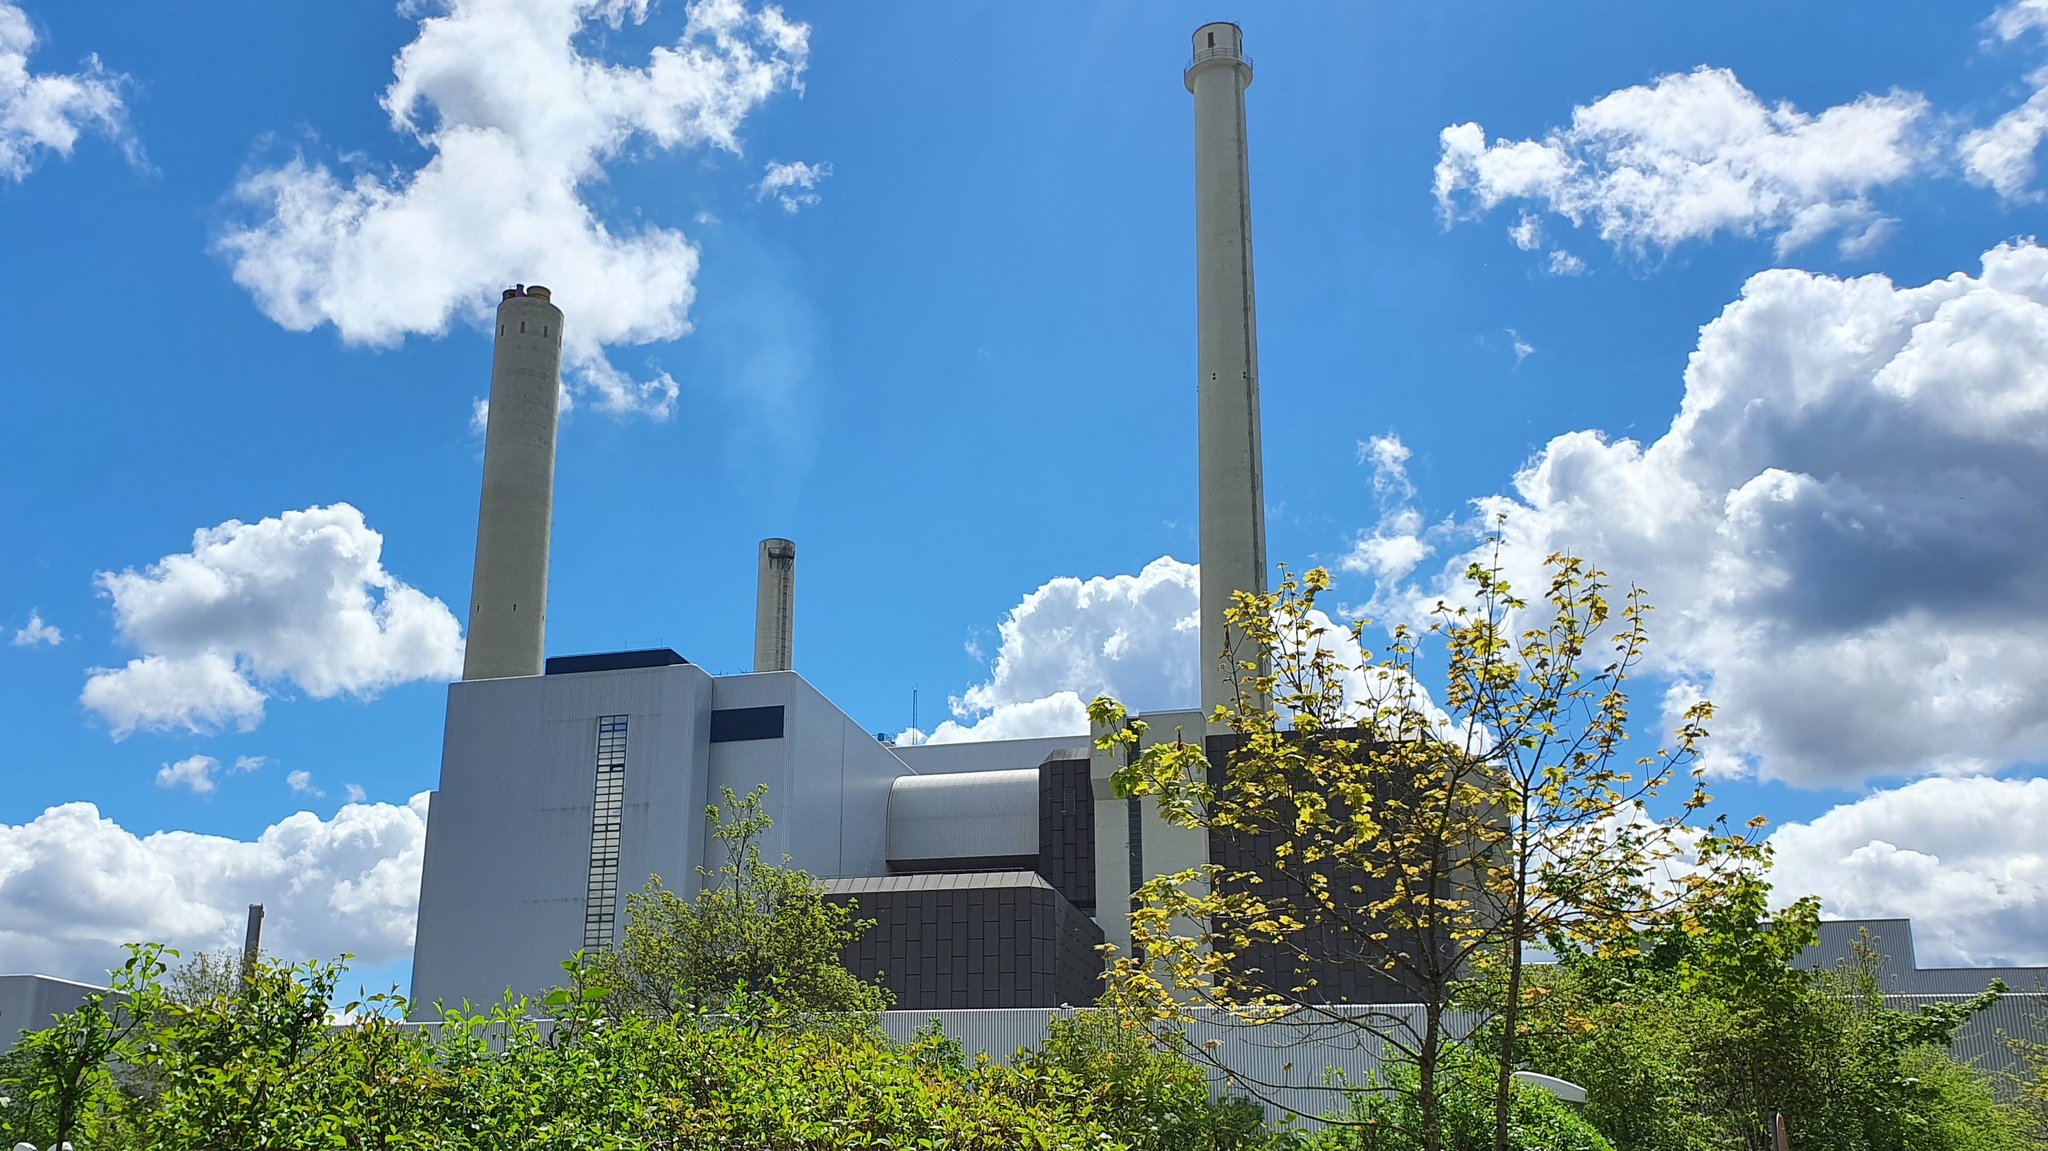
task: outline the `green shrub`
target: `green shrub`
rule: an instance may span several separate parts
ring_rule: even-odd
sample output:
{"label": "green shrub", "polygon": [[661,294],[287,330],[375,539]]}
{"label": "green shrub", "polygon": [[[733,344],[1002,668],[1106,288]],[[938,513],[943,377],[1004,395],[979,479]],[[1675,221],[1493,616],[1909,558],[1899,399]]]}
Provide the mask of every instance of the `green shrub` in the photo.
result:
{"label": "green shrub", "polygon": [[854,917],[854,907],[824,899],[822,886],[802,870],[762,861],[759,844],[773,822],[764,809],[765,784],[742,797],[725,788],[725,805],[706,808],[711,836],[724,846],[727,858],[716,870],[700,869],[694,883],[679,893],[652,876],[644,889],[626,896],[627,922],[622,942],[581,955],[573,971],[580,987],[604,992],[607,1015],[639,1015],[659,1019],[700,1012],[731,1014],[750,997],[769,996],[788,1019],[877,1015],[891,1004],[885,988],[858,979],[840,963],[843,949],[873,924]]}
{"label": "green shrub", "polygon": [[[1362,1088],[1353,1096],[1350,1112],[1328,1116],[1329,1125],[1308,1140],[1313,1151],[1416,1151],[1421,1145],[1422,1118],[1415,1089],[1418,1081],[1413,1067],[1394,1068],[1384,1084]],[[1494,1085],[1492,1064],[1463,1052],[1450,1054],[1438,1076],[1441,1151],[1494,1151]],[[1580,1113],[1543,1090],[1517,1084],[1511,1102],[1509,1142],[1510,1151],[1614,1151],[1614,1146]]]}
{"label": "green shrub", "polygon": [[[78,1151],[293,1151],[335,1148],[425,1148],[440,1151],[674,1151],[681,1148],[787,1151],[893,1148],[956,1151],[1119,1151],[1126,1145],[1104,1127],[1109,1115],[1088,1086],[1056,1067],[942,1066],[869,1030],[763,1025],[778,1013],[766,1002],[746,1020],[700,1017],[609,1019],[597,999],[563,1004],[552,1029],[535,1022],[528,1002],[510,998],[487,1013],[450,1013],[436,1029],[410,1028],[379,1012],[403,1013],[397,997],[373,997],[340,1026],[328,1014],[337,967],[323,963],[291,969],[264,964],[241,993],[184,1004],[165,996],[151,973],[138,980],[116,1027],[85,1015],[45,1032],[40,1047],[4,1061],[0,1138],[50,1140],[52,1090],[75,1083],[71,1141]],[[69,1063],[44,1057],[72,1050],[89,1056]]]}
{"label": "green shrub", "polygon": [[1785,1114],[1792,1146],[1802,1151],[2005,1151],[2026,1146],[2019,1115],[1995,1101],[1988,1081],[1949,1057],[1946,1048],[1957,1026],[1996,997],[1996,988],[1973,1000],[1906,1011],[1886,1007],[1868,960],[1817,973],[1791,969],[1779,958],[1722,967],[1740,978],[1724,977],[1682,952],[1679,963],[1655,954],[1610,960],[1570,955],[1555,969],[1536,974],[1518,1051],[1534,1065],[1588,1089],[1587,1118],[1626,1151],[1737,1151],[1766,1148],[1772,1115]]}
{"label": "green shrub", "polygon": [[1019,1066],[1030,1071],[1056,1074],[1081,1084],[1099,1104],[1098,1113],[1105,1128],[1135,1151],[1243,1151],[1270,1146],[1263,1106],[1243,1097],[1212,1099],[1207,1073],[1186,1057],[1158,1044],[1135,1014],[1120,1013],[1113,1005],[1056,1018],[1049,1023],[1047,1038],[1039,1049],[1020,1053]]}

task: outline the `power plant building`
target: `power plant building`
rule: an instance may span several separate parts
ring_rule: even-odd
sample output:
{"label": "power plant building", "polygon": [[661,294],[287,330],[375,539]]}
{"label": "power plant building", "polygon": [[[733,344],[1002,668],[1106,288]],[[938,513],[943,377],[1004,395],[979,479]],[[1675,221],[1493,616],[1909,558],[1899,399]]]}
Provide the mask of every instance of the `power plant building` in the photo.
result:
{"label": "power plant building", "polygon": [[[903,1009],[1034,1007],[1093,1001],[1105,942],[1128,947],[1130,894],[1150,877],[1210,861],[1207,835],[1165,825],[1151,805],[1114,798],[1107,782],[1120,763],[1085,736],[894,747],[856,724],[794,671],[795,544],[768,538],[759,547],[754,672],[716,677],[668,649],[542,659],[562,313],[545,288],[519,286],[499,303],[465,677],[449,689],[440,784],[431,801],[415,952],[413,998],[419,1008],[540,992],[560,982],[562,959],[623,938],[625,897],[655,874],[679,889],[724,860],[705,818],[706,805],[765,783],[773,826],[760,851],[807,871],[877,924],[844,957],[857,975],[881,978]],[[1198,28],[1184,78],[1195,105],[1197,318],[1202,683],[1199,709],[1146,715],[1153,737],[1196,736],[1232,688],[1216,664],[1232,590],[1264,590],[1265,545],[1244,101],[1252,71],[1234,23]]]}

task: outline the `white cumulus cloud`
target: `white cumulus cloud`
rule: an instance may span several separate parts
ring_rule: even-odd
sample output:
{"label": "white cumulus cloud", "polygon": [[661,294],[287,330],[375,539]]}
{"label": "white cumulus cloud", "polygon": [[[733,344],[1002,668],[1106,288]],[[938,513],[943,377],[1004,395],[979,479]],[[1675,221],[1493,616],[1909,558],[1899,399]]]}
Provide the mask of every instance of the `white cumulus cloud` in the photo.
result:
{"label": "white cumulus cloud", "polygon": [[775,197],[787,213],[795,213],[804,207],[815,206],[822,199],[816,189],[818,182],[831,175],[831,165],[827,163],[811,164],[799,161],[790,163],[770,162],[767,166],[763,178],[757,187],[757,198]]}
{"label": "white cumulus cloud", "polygon": [[[1988,126],[1966,133],[1958,143],[1958,153],[1968,179],[1980,185],[1990,187],[2009,200],[2025,200],[2039,198],[2032,188],[2037,166],[2036,156],[2043,140],[2048,138],[2048,65],[2031,72],[2025,79],[2031,95]],[[2029,35],[2048,46],[2048,3],[2043,0],[2022,0],[1999,9],[1989,23],[1996,40],[2009,44]]]}
{"label": "white cumulus cloud", "polygon": [[1584,261],[1579,257],[1569,252],[1560,249],[1551,251],[1548,256],[1547,269],[1554,276],[1575,276],[1583,274],[1588,270]]}
{"label": "white cumulus cloud", "polygon": [[134,160],[140,154],[127,126],[121,92],[127,78],[104,68],[96,55],[87,56],[80,71],[73,73],[30,72],[27,62],[38,41],[25,9],[9,0],[0,0],[0,177],[20,181],[29,174],[43,151],[69,156],[81,134],[89,131],[106,135],[122,145]]}
{"label": "white cumulus cloud", "polygon": [[897,742],[907,744],[929,744],[1017,739],[1086,734],[1089,730],[1085,699],[1075,691],[1057,691],[1045,697],[1012,701],[997,705],[985,713],[963,712],[956,706],[955,711],[971,722],[951,719],[942,722],[929,733],[908,729],[898,736]]}
{"label": "white cumulus cloud", "polygon": [[647,222],[617,232],[597,217],[584,194],[633,148],[662,152],[702,145],[738,154],[738,129],[751,110],[777,92],[797,89],[808,51],[808,26],[788,21],[776,6],[749,9],[738,0],[702,0],[688,7],[680,35],[631,66],[585,54],[593,32],[648,20],[652,0],[422,0],[418,36],[401,50],[381,102],[392,127],[430,153],[416,170],[336,169],[301,156],[244,174],[234,192],[252,214],[231,226],[218,241],[237,279],[270,318],[294,331],[332,324],[345,342],[389,346],[409,334],[439,334],[452,322],[485,323],[501,289],[515,279],[546,283],[566,312],[564,349],[574,386],[603,409],[668,415],[678,388],[664,372],[636,380],[608,359],[607,349],[672,340],[688,333],[699,251],[680,231]]}
{"label": "white cumulus cloud", "polygon": [[213,757],[199,754],[176,762],[163,764],[155,776],[158,786],[168,788],[185,787],[197,794],[211,793],[216,787],[214,775],[220,765]]}
{"label": "white cumulus cloud", "polygon": [[96,581],[111,601],[121,638],[143,653],[120,668],[94,670],[80,701],[106,721],[117,739],[140,729],[183,729],[203,734],[230,725],[248,730],[262,720],[268,686],[288,685],[315,698],[349,695],[368,698],[400,683],[459,675],[462,646],[459,626],[447,606],[401,581],[381,566],[382,539],[348,503],[284,513],[252,524],[233,520],[195,533],[191,551],[165,557],[140,571],[101,572]]}
{"label": "white cumulus cloud", "polygon": [[[1086,734],[1086,702],[1098,695],[1112,696],[1136,712],[1194,708],[1198,705],[1196,676],[1202,656],[1199,631],[1199,567],[1162,556],[1136,574],[1089,578],[1057,577],[1024,597],[999,626],[1000,644],[989,678],[948,701],[953,717],[927,733],[903,732],[898,741],[936,743]],[[1316,644],[1329,651],[1341,671],[1345,699],[1355,704],[1383,699],[1410,686],[1407,680],[1362,668],[1364,654],[1350,631],[1317,609],[1309,620],[1324,631]],[[1361,445],[1361,453],[1378,453],[1399,465],[1409,450],[1391,435]],[[1417,702],[1436,722],[1445,719],[1424,692]]]}
{"label": "white cumulus cloud", "polygon": [[1508,231],[1511,240],[1517,248],[1523,251],[1534,251],[1543,247],[1544,237],[1540,218],[1533,213],[1523,212],[1519,217],[1517,223],[1511,226]]}
{"label": "white cumulus cloud", "polygon": [[1786,824],[1770,837],[1776,853],[1772,882],[1780,899],[1820,894],[1828,916],[1858,918],[1908,917],[1913,921],[1916,955],[1920,965],[2048,965],[2048,779],[1928,778],[1836,807],[1810,822]]}
{"label": "white cumulus cloud", "polygon": [[308,795],[315,797],[323,797],[325,792],[315,786],[311,772],[302,769],[289,772],[286,778],[287,784],[294,793]]}
{"label": "white cumulus cloud", "polygon": [[1085,733],[1085,701],[1099,694],[1113,695],[1135,710],[1194,706],[1196,696],[1199,594],[1197,566],[1161,556],[1135,575],[1054,578],[1024,597],[999,626],[1000,644],[989,678],[949,701],[953,717],[930,732],[929,742]]}
{"label": "white cumulus cloud", "polygon": [[191,952],[239,945],[248,903],[265,903],[265,951],[296,959],[353,954],[368,965],[395,961],[410,954],[416,912],[427,803],[424,792],[405,805],[350,804],[328,819],[303,811],[272,824],[251,841],[167,830],[139,836],[106,818],[90,803],[61,804],[20,825],[0,824],[0,970],[27,970],[86,980],[102,980],[128,941],[160,941]]}
{"label": "white cumulus cloud", "polygon": [[[1775,234],[1780,254],[1831,233],[1850,254],[1876,243],[1888,221],[1868,200],[1874,190],[1915,173],[1933,152],[1926,141],[1927,101],[1914,93],[1869,94],[1815,114],[1785,104],[1767,105],[1725,69],[1703,67],[1611,93],[1572,111],[1571,123],[1537,139],[1489,141],[1481,125],[1472,121],[1443,128],[1433,190],[1445,219],[1481,215],[1508,201],[1526,202],[1578,226],[1592,226],[1605,241],[1631,254],[1646,254],[1725,232],[1742,235]],[[1540,230],[1526,210],[1510,235],[1525,250],[1540,246]],[[1578,270],[1575,257],[1553,251],[1550,270],[1563,274]]]}
{"label": "white cumulus cloud", "polygon": [[[1411,503],[1417,493],[1405,469],[1413,453],[1397,435],[1390,433],[1359,443],[1359,461],[1372,467],[1371,486],[1380,511],[1377,525],[1368,533],[1362,533],[1339,563],[1340,569],[1370,575],[1379,585],[1396,586],[1434,553],[1436,546],[1420,512]],[[1525,357],[1519,337],[1515,337],[1518,364]]]}
{"label": "white cumulus cloud", "polygon": [[14,646],[26,646],[41,645],[56,646],[62,643],[64,637],[60,629],[44,621],[37,611],[32,611],[25,625],[16,631],[11,641]]}
{"label": "white cumulus cloud", "polygon": [[[1685,395],[1668,431],[1648,445],[1582,430],[1555,437],[1515,477],[1513,495],[1480,500],[1476,527],[1505,512],[1508,572],[1519,588],[1536,589],[1544,555],[1574,552],[1647,589],[1654,604],[1652,670],[1674,678],[1672,707],[1702,693],[1716,703],[1714,769],[1814,785],[1842,785],[1877,777],[1976,773],[2039,760],[2048,726],[2048,559],[2033,542],[2048,535],[2048,250],[2024,241],[1985,252],[1981,271],[1906,287],[1878,275],[1845,279],[1780,268],[1751,277],[1740,298],[1704,327],[1685,373]],[[1469,555],[1453,558],[1430,585],[1403,592],[1411,616],[1456,587]]]}

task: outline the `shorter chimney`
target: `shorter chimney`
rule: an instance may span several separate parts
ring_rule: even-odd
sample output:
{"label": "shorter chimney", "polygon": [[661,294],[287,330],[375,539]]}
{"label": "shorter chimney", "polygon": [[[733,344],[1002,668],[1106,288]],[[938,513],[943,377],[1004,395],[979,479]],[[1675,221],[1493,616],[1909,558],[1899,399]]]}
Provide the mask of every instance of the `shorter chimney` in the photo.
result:
{"label": "shorter chimney", "polygon": [[792,669],[793,604],[796,548],[790,539],[768,538],[759,545],[754,672],[785,671]]}

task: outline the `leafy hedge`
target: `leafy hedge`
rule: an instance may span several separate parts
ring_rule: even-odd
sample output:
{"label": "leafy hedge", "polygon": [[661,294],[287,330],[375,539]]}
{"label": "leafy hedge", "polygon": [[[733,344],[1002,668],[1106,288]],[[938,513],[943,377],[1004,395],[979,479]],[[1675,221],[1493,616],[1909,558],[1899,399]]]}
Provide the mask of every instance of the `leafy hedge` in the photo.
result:
{"label": "leafy hedge", "polygon": [[[359,1018],[336,1027],[328,1007],[338,972],[334,965],[260,969],[245,994],[183,1005],[165,997],[153,952],[118,979],[126,1004],[32,1036],[0,1069],[0,1134],[44,1147],[66,1138],[80,1151],[139,1148],[167,1151],[288,1151],[368,1147],[560,1151],[713,1148],[807,1151],[865,1148],[982,1151],[1124,1148],[1103,1126],[1101,1105],[1078,1078],[1054,1067],[941,1067],[873,1031],[784,1027],[773,1009],[705,1025],[689,1018],[610,1020],[575,1003],[552,1028],[533,1022],[527,1002],[510,1001],[484,1014],[451,1014],[439,1028],[409,1027],[377,1013],[405,1006],[390,997],[352,1006]],[[109,1056],[80,1061],[79,1050]]]}

